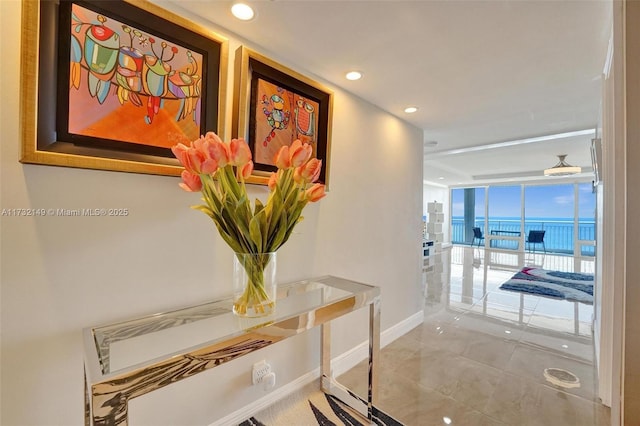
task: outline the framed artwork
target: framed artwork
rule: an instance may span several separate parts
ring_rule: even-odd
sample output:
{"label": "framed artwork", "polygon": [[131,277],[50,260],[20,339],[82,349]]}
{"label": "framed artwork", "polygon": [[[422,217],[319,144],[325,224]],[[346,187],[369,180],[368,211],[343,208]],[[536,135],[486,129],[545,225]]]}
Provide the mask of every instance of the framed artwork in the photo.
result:
{"label": "framed artwork", "polygon": [[328,186],[333,93],[318,83],[251,50],[242,45],[236,52],[235,62],[236,74],[234,93],[234,115],[232,132],[235,137],[242,137],[246,139],[251,149],[254,163],[254,173],[248,182],[262,184],[267,184],[270,173],[277,170],[274,163],[274,156],[283,145],[289,145],[297,139],[310,144],[313,148],[313,156],[322,160],[323,167],[319,181]]}
{"label": "framed artwork", "polygon": [[138,0],[23,1],[23,41],[21,94],[22,128],[22,153],[21,162],[95,169],[178,176],[182,169],[169,148],[178,142],[190,142],[208,131],[215,131],[222,136],[228,53],[227,40],[149,2]]}

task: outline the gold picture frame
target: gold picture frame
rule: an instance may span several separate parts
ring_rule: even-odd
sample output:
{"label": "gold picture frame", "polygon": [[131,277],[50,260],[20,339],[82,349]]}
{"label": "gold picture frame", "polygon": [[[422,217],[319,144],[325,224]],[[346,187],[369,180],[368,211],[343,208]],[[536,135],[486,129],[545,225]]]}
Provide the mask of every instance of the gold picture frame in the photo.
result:
{"label": "gold picture frame", "polygon": [[[227,39],[145,0],[121,0],[106,2],[87,0],[78,3],[92,14],[85,19],[79,18],[72,0],[63,0],[59,2],[24,0],[22,8],[21,107],[21,132],[22,146],[20,162],[25,163],[150,174],[179,176],[183,168],[170,152],[170,145],[177,141],[184,142],[197,132],[196,138],[207,131],[214,131],[224,137],[225,105],[227,83],[228,45]],[[90,91],[92,106],[105,103],[104,117],[110,114],[117,102],[125,106],[140,138],[142,142],[111,138],[117,129],[103,125],[100,136],[77,134],[70,131],[71,92],[76,78],[79,90]],[[84,54],[105,32],[112,35],[108,47],[112,49],[111,59],[116,60],[108,74],[101,75],[102,80],[94,84],[96,72]],[[189,121],[189,133],[177,130],[165,141],[145,136],[145,126],[139,120],[155,125],[178,128],[178,120]],[[137,53],[133,74],[137,82],[135,89],[123,82],[120,66],[124,48]],[[155,94],[149,87],[152,77],[145,74],[153,64],[162,66],[166,73],[166,80],[156,85]],[[178,59],[187,65],[171,69]],[[198,54],[200,65],[193,59]],[[75,104],[74,111],[82,110]],[[96,115],[85,120],[96,120]]]}
{"label": "gold picture frame", "polygon": [[277,170],[273,162],[273,156],[282,145],[290,145],[296,138],[308,143],[313,147],[313,156],[322,160],[322,171],[318,181],[328,187],[329,177],[331,134],[333,106],[333,92],[319,83],[242,45],[236,50],[235,61],[235,75],[232,132],[233,137],[242,137],[247,141],[251,150],[254,163],[254,172],[247,182],[266,185],[271,172]]}

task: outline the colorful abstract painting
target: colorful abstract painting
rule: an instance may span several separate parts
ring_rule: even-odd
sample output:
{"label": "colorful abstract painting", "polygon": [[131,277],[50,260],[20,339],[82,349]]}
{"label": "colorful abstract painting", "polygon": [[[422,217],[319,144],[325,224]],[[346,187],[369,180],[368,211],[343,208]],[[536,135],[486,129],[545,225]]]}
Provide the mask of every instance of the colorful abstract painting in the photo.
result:
{"label": "colorful abstract painting", "polygon": [[73,4],[72,9],[70,35],[70,63],[68,132],[72,134],[157,147],[170,147],[179,141],[189,141],[198,138],[201,132],[203,55],[86,8]]}
{"label": "colorful abstract painting", "polygon": [[277,151],[284,145],[289,145],[297,139],[310,144],[314,150],[314,156],[316,155],[318,135],[318,113],[320,109],[319,103],[294,92],[283,88],[259,78],[257,82],[256,101],[255,145],[254,162],[267,165],[274,165],[273,158]]}

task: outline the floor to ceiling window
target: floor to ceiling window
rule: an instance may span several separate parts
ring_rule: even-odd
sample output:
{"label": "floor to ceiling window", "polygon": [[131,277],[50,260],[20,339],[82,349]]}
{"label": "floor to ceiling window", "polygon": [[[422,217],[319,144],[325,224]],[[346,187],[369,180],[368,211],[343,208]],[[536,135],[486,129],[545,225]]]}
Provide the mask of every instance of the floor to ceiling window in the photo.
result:
{"label": "floor to ceiling window", "polygon": [[489,186],[488,191],[488,209],[489,247],[499,249],[518,250],[520,246],[520,242],[522,234],[521,223],[522,211],[521,207],[522,187],[519,185],[515,186]]}
{"label": "floor to ceiling window", "polygon": [[[591,183],[576,183],[578,184],[538,185],[503,185],[469,188],[456,188],[451,190],[451,205],[452,243],[470,244],[473,240],[473,227],[480,227],[484,238],[480,243],[497,250],[518,251],[531,250],[582,256],[595,256],[595,214],[596,202]],[[544,231],[544,245],[526,243],[531,231]]]}
{"label": "floor to ceiling window", "polygon": [[592,183],[582,183],[577,185],[578,202],[576,207],[578,220],[577,244],[579,248],[579,254],[582,256],[595,256],[595,240],[596,200],[596,196],[594,192]]}
{"label": "floor to ceiling window", "polygon": [[563,185],[549,185],[525,186],[525,232],[528,236],[530,231],[544,231],[544,247],[549,251],[556,253],[574,253],[574,247],[575,190],[573,183]]}
{"label": "floor to ceiling window", "polygon": [[[484,238],[485,231],[485,187],[455,189],[451,190],[452,241],[470,244],[474,241],[474,234],[473,227],[479,227]],[[477,239],[474,244],[478,242]]]}

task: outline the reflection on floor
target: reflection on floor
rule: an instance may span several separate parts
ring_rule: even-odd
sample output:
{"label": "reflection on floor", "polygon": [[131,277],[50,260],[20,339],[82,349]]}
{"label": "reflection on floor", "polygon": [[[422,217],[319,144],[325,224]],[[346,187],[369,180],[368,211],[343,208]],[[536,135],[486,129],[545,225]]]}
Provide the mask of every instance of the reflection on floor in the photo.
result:
{"label": "reflection on floor", "polygon": [[[479,248],[455,246],[444,251],[424,272],[425,319],[423,324],[381,350],[379,407],[407,425],[603,425],[609,425],[610,410],[598,402],[591,323],[593,307],[589,305],[500,290],[499,286],[523,266],[534,266],[552,270],[593,273],[594,261],[564,256],[524,253],[516,254],[492,252]],[[362,363],[337,379],[362,395],[366,395],[366,365]]]}

